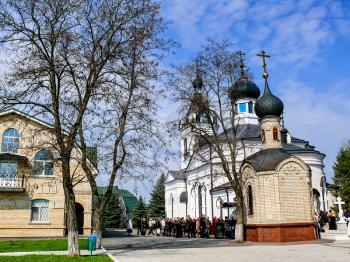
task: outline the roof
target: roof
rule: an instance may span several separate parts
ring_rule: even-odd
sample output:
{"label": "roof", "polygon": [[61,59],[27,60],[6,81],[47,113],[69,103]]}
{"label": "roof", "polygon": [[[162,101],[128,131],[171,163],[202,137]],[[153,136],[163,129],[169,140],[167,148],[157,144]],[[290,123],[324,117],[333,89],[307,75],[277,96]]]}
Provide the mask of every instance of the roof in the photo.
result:
{"label": "roof", "polygon": [[131,210],[135,209],[138,203],[138,198],[129,191],[124,189],[118,189],[119,194],[120,194],[123,199],[125,206],[127,210]]}
{"label": "roof", "polygon": [[232,186],[230,182],[227,182],[223,184],[213,188],[210,190],[211,192],[216,191],[228,189],[233,187]]}
{"label": "roof", "polygon": [[287,159],[291,156],[289,153],[284,150],[280,148],[270,148],[268,149],[264,149],[259,151],[248,157],[243,162],[248,163],[253,166],[253,167],[256,172],[265,171],[270,171],[275,170],[278,164]]}
{"label": "roof", "polygon": [[[138,203],[138,200],[136,196],[129,191],[124,189],[120,189],[116,186],[114,186],[114,188],[122,198],[126,209],[129,210],[135,209]],[[108,187],[100,186],[102,187],[98,187],[98,192],[101,196],[102,195],[106,192]]]}
{"label": "roof", "polygon": [[172,170],[168,172],[170,173],[169,174],[176,180],[185,180],[186,178],[187,177],[185,172],[181,170],[178,171]]}

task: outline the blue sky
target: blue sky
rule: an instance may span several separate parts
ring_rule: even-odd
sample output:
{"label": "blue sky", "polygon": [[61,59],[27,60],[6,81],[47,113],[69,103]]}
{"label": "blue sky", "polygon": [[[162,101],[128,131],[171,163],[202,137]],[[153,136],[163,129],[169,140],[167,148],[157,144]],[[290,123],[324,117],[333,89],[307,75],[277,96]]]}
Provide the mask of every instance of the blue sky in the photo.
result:
{"label": "blue sky", "polygon": [[[226,38],[231,40],[235,45],[236,49],[246,52],[246,61],[251,68],[258,86],[262,88],[262,74],[261,60],[255,55],[263,49],[272,56],[268,63],[268,70],[270,74],[270,84],[272,91],[282,99],[285,105],[286,126],[293,135],[307,140],[319,150],[327,155],[325,162],[325,170],[327,177],[331,177],[333,173],[332,168],[337,151],[350,137],[350,1],[268,1],[261,1],[233,0],[229,1],[205,0],[170,0],[162,2],[162,14],[171,24],[166,35],[181,43],[181,48],[176,49],[174,54],[167,59],[164,66],[168,66],[172,63],[181,63],[194,57],[208,37],[218,40]],[[161,113],[165,120],[171,120],[177,113],[175,108],[171,109],[167,107]],[[177,168],[176,163],[172,163],[172,167]]]}
{"label": "blue sky", "polygon": [[[207,38],[219,39],[229,39],[234,43],[237,50],[243,50],[246,54],[246,61],[254,74],[256,82],[261,90],[263,85],[261,76],[262,72],[261,60],[255,55],[263,49],[272,56],[268,62],[269,80],[270,86],[274,94],[280,97],[284,101],[286,126],[294,136],[308,140],[318,150],[326,154],[325,162],[325,172],[330,181],[333,174],[332,166],[339,148],[350,139],[350,1],[323,0],[279,1],[261,0],[257,1],[239,0],[164,0],[162,4],[162,16],[171,23],[166,35],[181,43],[181,48],[175,49],[175,54],[168,57],[163,66],[167,67],[171,64],[187,61],[194,57]],[[176,117],[176,108],[169,108],[167,100],[165,106],[160,114],[165,122]],[[143,195],[152,190],[152,185],[146,184],[138,188]],[[179,168],[180,161],[170,163],[170,168]]]}

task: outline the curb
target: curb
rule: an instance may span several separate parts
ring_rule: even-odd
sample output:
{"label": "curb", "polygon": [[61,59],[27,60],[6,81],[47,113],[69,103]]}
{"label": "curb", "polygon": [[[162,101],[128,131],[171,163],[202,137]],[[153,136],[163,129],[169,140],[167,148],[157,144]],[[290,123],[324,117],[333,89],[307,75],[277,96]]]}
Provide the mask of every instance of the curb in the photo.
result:
{"label": "curb", "polygon": [[102,246],[101,247],[101,248],[106,255],[111,259],[113,259],[111,260],[115,262],[119,262],[121,261],[116,258]]}

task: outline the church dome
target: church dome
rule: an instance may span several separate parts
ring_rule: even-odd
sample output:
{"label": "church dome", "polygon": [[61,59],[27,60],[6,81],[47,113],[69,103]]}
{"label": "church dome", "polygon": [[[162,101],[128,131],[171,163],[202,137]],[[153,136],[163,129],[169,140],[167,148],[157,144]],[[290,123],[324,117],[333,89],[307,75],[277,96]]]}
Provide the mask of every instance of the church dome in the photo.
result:
{"label": "church dome", "polygon": [[284,106],[282,100],[272,94],[267,84],[265,87],[264,93],[256,102],[255,107],[255,111],[256,115],[260,118],[271,115],[272,116],[280,116],[283,112]]}
{"label": "church dome", "polygon": [[284,127],[282,127],[280,131],[282,133],[280,134],[286,135],[284,134],[288,134],[288,130]]}
{"label": "church dome", "polygon": [[252,98],[257,99],[260,95],[260,91],[256,84],[245,77],[242,77],[234,83],[233,87],[229,90],[231,98],[237,99],[240,98]]}

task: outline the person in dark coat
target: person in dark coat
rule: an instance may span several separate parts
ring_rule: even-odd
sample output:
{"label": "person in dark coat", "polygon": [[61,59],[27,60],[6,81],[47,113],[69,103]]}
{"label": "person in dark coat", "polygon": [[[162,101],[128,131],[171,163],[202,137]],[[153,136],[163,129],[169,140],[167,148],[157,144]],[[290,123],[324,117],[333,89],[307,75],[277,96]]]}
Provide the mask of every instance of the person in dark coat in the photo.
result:
{"label": "person in dark coat", "polygon": [[336,214],[333,210],[329,210],[328,216],[329,218],[329,230],[335,230],[337,229],[336,218]]}

